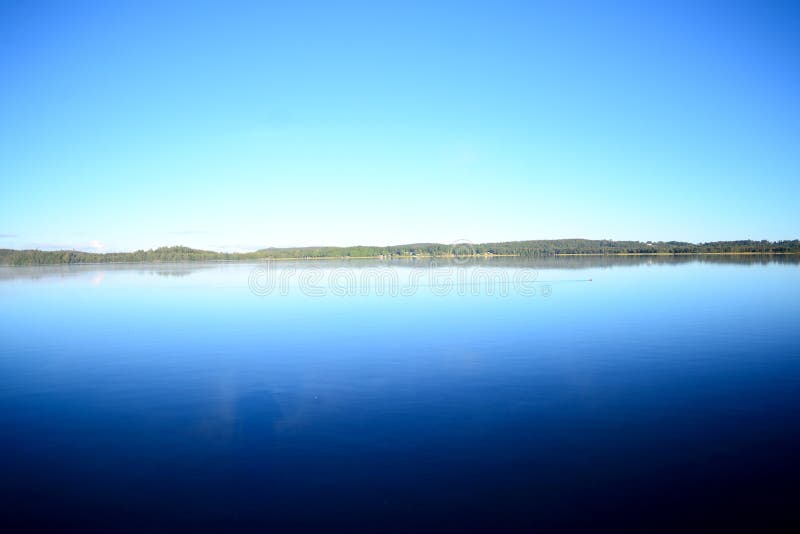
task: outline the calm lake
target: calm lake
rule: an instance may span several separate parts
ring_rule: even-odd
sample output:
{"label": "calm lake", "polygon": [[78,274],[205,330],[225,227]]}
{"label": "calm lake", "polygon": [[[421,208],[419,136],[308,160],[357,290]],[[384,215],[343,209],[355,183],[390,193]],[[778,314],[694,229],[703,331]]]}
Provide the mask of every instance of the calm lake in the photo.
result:
{"label": "calm lake", "polygon": [[0,267],[0,504],[3,524],[19,531],[46,528],[146,532],[182,529],[419,531],[518,530],[534,527],[591,528],[601,525],[709,525],[732,521],[762,527],[796,509],[800,493],[800,269],[797,256],[565,257],[534,259],[274,262],[269,264],[191,264]]}

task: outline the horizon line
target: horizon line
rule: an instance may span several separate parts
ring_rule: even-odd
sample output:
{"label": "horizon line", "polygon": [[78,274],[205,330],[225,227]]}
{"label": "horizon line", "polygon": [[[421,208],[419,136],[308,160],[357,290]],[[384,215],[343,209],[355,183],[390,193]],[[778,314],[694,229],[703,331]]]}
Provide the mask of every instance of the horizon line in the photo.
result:
{"label": "horizon line", "polygon": [[707,241],[654,240],[614,239],[594,239],[575,238],[539,239],[513,240],[509,241],[490,241],[474,242],[467,240],[459,240],[452,242],[421,241],[416,242],[386,245],[359,244],[355,245],[311,245],[289,246],[270,246],[238,251],[226,251],[215,249],[198,248],[182,244],[162,245],[156,247],[120,250],[110,250],[96,249],[88,250],[76,248],[10,248],[0,247],[0,250],[19,252],[77,252],[87,254],[105,255],[110,254],[126,254],[180,248],[201,252],[209,252],[219,254],[248,254],[271,250],[333,249],[366,248],[386,249],[415,246],[473,246],[502,245],[532,243],[553,243],[570,241],[618,243],[655,244],[669,244],[699,246],[717,244],[748,243],[767,243],[771,244],[792,242],[796,242],[800,240],[796,238],[772,240],[766,239],[742,239]]}

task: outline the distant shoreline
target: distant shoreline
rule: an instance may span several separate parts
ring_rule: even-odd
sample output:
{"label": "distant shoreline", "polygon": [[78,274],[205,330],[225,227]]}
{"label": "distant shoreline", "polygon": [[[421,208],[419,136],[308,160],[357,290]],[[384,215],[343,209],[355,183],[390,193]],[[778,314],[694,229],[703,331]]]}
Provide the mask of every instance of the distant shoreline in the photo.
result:
{"label": "distant shoreline", "polygon": [[628,253],[624,252],[614,253],[555,253],[554,256],[678,256],[685,255],[689,256],[698,255],[799,255],[800,251],[788,251],[786,252],[654,252]]}
{"label": "distant shoreline", "polygon": [[296,257],[245,258],[229,259],[185,259],[165,260],[149,259],[138,261],[93,261],[71,262],[37,263],[18,264],[0,263],[0,267],[31,267],[97,265],[131,265],[154,264],[208,263],[225,264],[264,263],[274,261],[282,262],[301,261],[342,261],[357,260],[412,261],[419,259],[471,259],[488,260],[494,258],[505,258],[509,257],[539,259],[549,257],[677,257],[700,256],[799,256],[800,252],[696,252],[694,253],[562,253],[531,255],[507,254],[447,255],[425,255],[384,257],[386,256],[352,256]]}
{"label": "distant shoreline", "polygon": [[424,243],[390,246],[315,247],[268,248],[250,252],[231,253],[211,251],[178,246],[128,252],[110,252],[104,253],[69,250],[52,251],[0,249],[0,265],[32,265],[145,263],[266,261],[376,259],[453,258],[533,257],[558,256],[661,256],[710,255],[783,255],[800,254],[800,239],[771,242],[747,240],[710,242],[697,244],[684,242],[653,242],[571,239],[486,243],[459,242],[454,244]]}

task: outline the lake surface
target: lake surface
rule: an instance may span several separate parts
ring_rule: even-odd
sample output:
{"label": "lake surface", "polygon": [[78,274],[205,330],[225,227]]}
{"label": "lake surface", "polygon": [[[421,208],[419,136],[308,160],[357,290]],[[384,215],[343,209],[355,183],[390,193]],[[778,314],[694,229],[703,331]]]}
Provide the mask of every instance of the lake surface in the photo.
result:
{"label": "lake surface", "polygon": [[279,262],[268,264],[119,265],[0,268],[0,498],[4,531],[55,529],[150,532],[180,529],[446,531],[615,526],[716,525],[725,522],[762,527],[796,513],[800,489],[800,267],[796,257],[709,256],[705,257],[565,257],[534,260],[511,258],[464,262],[399,261]]}

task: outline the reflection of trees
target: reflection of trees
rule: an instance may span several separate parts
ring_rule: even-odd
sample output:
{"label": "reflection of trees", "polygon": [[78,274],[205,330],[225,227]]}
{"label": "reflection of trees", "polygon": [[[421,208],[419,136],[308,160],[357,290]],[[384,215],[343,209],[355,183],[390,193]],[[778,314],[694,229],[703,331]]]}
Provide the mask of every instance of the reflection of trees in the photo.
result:
{"label": "reflection of trees", "polygon": [[150,273],[160,276],[171,277],[183,277],[187,276],[195,271],[192,269],[168,270],[159,269],[161,270],[150,271]]}
{"label": "reflection of trees", "polygon": [[[478,266],[483,267],[547,269],[580,269],[626,267],[654,265],[680,265],[696,263],[720,265],[800,265],[800,255],[645,255],[565,256],[468,258],[417,258],[382,260],[366,259],[332,260],[295,260],[274,262],[275,267],[305,267],[358,269],[392,266],[411,268],[429,268],[433,265],[444,267]],[[154,264],[128,264],[58,265],[15,267],[0,267],[0,281],[19,279],[65,278],[93,273],[120,271],[172,278],[186,277],[198,271],[228,267],[238,263],[196,262],[198,263]]]}
{"label": "reflection of trees", "polygon": [[0,281],[16,279],[27,279],[34,280],[48,278],[67,278],[97,272],[133,272],[141,274],[168,277],[185,277],[199,270],[213,269],[216,265],[209,263],[197,263],[195,264],[101,264],[85,265],[75,264],[15,267],[0,267]]}
{"label": "reflection of trees", "polygon": [[448,258],[418,258],[383,260],[305,260],[275,262],[276,266],[299,267],[313,265],[324,268],[335,268],[344,267],[353,269],[372,268],[379,266],[399,266],[412,268],[417,267],[429,268],[433,265],[444,267],[452,266],[511,267],[520,267],[538,269],[578,269],[657,265],[680,265],[694,263],[712,264],[751,265],[785,264],[800,265],[800,255],[723,255],[606,255],[566,256],[463,258],[454,259]]}
{"label": "reflection of trees", "polygon": [[476,264],[484,265],[515,266],[533,268],[569,269],[604,268],[631,266],[662,265],[680,265],[692,263],[742,265],[753,265],[786,264],[800,265],[800,255],[738,255],[706,254],[704,255],[616,255],[594,256],[547,256],[536,258],[514,258],[498,257],[485,260],[477,260]]}

